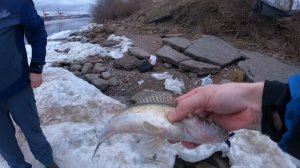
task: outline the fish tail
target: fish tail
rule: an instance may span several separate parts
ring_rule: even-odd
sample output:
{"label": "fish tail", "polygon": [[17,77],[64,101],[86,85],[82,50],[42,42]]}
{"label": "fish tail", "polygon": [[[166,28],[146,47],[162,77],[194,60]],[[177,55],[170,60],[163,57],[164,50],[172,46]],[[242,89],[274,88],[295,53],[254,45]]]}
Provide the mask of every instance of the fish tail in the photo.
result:
{"label": "fish tail", "polygon": [[101,144],[106,140],[111,137],[114,133],[113,132],[109,132],[105,131],[101,134],[100,138],[101,137],[99,142],[98,142],[96,147],[94,151],[92,159],[93,159],[96,154],[97,151]]}

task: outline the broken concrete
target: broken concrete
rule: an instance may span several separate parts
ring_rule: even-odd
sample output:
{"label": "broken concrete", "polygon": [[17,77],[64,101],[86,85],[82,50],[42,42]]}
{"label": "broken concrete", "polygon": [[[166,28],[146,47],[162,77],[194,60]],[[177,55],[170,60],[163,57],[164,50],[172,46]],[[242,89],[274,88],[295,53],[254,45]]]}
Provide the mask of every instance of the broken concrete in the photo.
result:
{"label": "broken concrete", "polygon": [[169,38],[166,38],[162,39],[164,45],[166,45],[170,46],[176,50],[182,52],[186,50],[191,44],[192,46],[192,42],[186,38],[182,37],[173,37]]}
{"label": "broken concrete", "polygon": [[180,63],[179,64],[179,69],[189,71],[197,74],[201,76],[204,75],[211,74],[215,74],[219,72],[220,71],[220,67],[215,65],[210,64],[197,61],[193,60],[187,60]]}
{"label": "broken concrete", "polygon": [[202,38],[198,39],[199,40],[194,41],[192,45],[186,49],[185,54],[196,60],[205,62],[213,64],[220,65],[221,67],[225,67],[240,60],[243,56],[242,52],[239,50],[230,45],[229,43],[222,40],[216,37],[208,35],[203,35]]}
{"label": "broken concrete", "polygon": [[256,82],[268,80],[275,80],[283,82],[287,82],[288,78],[300,72],[300,69],[297,68],[291,65],[286,64],[279,61],[266,55],[254,52],[246,51],[244,51],[245,55],[248,59],[244,61],[242,61],[238,64],[239,68],[240,68],[246,72],[247,80],[250,81]]}
{"label": "broken concrete", "polygon": [[191,58],[177,51],[170,47],[165,45],[165,46],[162,47],[164,48],[159,49],[156,54],[160,60],[161,59],[163,61],[170,63],[174,65],[178,66],[179,63],[186,60],[191,60]]}
{"label": "broken concrete", "polygon": [[144,60],[148,58],[149,56],[150,58],[150,53],[149,53],[146,51],[138,47],[133,47],[128,50],[129,55],[134,56],[139,59]]}

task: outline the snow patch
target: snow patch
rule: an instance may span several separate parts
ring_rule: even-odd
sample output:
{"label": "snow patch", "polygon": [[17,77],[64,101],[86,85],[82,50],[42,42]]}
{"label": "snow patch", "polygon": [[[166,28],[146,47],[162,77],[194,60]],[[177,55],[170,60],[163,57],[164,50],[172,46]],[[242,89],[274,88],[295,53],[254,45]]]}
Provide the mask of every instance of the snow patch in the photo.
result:
{"label": "snow patch", "polygon": [[65,30],[67,31],[64,31],[52,34],[52,35],[47,38],[49,41],[55,41],[67,39],[74,31],[70,30]]}
{"label": "snow patch", "polygon": [[131,48],[133,44],[132,41],[124,36],[117,36],[113,34],[109,36],[107,40],[113,40],[118,41],[121,43],[111,48],[106,48],[108,53],[108,56],[112,58],[117,59],[122,58],[126,52],[127,52],[129,48]]}

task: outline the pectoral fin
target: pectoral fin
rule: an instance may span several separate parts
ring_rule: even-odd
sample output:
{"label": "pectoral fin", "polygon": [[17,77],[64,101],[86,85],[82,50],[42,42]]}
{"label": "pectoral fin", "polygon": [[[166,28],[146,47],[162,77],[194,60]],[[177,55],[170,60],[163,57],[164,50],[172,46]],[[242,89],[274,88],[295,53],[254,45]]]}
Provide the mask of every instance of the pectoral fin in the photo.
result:
{"label": "pectoral fin", "polygon": [[143,124],[144,130],[150,134],[152,136],[146,136],[143,142],[142,143],[142,147],[141,149],[144,156],[149,158],[149,157],[153,158],[151,157],[155,156],[155,152],[162,146],[164,142],[164,138],[161,135],[166,131],[164,130],[166,129],[157,127],[150,123],[146,121]]}
{"label": "pectoral fin", "polygon": [[161,137],[147,136],[146,136],[141,144],[140,149],[140,154],[146,158],[154,160],[156,160],[155,158],[157,150],[163,145],[164,141],[165,140]]}
{"label": "pectoral fin", "polygon": [[166,129],[157,127],[150,123],[146,121],[144,123],[143,121],[143,126],[145,131],[152,135],[157,135],[161,134],[165,132],[165,130]]}

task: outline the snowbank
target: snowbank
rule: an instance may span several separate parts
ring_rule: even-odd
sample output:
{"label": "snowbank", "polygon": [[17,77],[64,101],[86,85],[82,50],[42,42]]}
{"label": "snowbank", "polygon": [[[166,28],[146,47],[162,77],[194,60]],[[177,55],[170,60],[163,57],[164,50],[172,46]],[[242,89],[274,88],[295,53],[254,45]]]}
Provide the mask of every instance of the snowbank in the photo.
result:
{"label": "snowbank", "polygon": [[[115,40],[121,43],[117,45],[112,47],[103,47],[99,45],[95,44],[88,43],[59,41],[49,41],[47,47],[47,52],[46,61],[47,63],[60,62],[71,62],[77,60],[83,60],[89,57],[89,56],[110,57],[115,59],[122,58],[124,55],[133,44],[131,40],[123,36],[122,37],[113,35],[108,36],[108,40]],[[71,31],[64,31],[64,32],[53,34],[49,39],[62,39],[67,40]],[[26,48],[29,59],[31,58],[31,49],[30,45],[26,45]]]}

